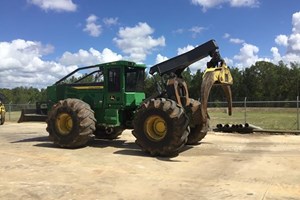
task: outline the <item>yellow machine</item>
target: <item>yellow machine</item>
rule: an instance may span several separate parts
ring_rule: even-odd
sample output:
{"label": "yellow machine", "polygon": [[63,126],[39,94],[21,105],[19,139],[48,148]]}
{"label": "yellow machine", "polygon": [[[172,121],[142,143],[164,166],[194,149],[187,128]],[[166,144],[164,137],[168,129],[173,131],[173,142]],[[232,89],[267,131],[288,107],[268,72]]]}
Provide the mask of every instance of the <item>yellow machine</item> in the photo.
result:
{"label": "yellow machine", "polygon": [[0,94],[0,125],[3,125],[5,121],[5,111],[6,113],[4,105],[2,102],[3,99],[1,99],[1,96],[4,96]]}

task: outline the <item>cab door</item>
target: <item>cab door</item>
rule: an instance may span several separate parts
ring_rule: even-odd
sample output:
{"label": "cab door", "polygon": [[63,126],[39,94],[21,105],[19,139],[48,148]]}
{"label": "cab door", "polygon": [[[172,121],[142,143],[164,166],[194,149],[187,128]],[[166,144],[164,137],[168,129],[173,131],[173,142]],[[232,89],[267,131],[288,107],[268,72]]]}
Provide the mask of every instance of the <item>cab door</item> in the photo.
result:
{"label": "cab door", "polygon": [[123,82],[123,79],[121,75],[121,68],[111,68],[109,69],[108,70],[108,89],[107,102],[109,107],[114,107],[119,108],[120,104],[121,106],[123,104],[122,97],[123,99],[122,91],[124,90],[122,82]]}
{"label": "cab door", "polygon": [[119,68],[109,68],[108,70],[107,91],[107,95],[106,99],[107,105],[106,103],[106,108],[104,111],[104,118],[106,126],[121,126],[120,111],[123,106],[123,97],[122,93],[124,93],[124,89],[122,86],[123,79],[121,75],[122,73],[121,69]]}

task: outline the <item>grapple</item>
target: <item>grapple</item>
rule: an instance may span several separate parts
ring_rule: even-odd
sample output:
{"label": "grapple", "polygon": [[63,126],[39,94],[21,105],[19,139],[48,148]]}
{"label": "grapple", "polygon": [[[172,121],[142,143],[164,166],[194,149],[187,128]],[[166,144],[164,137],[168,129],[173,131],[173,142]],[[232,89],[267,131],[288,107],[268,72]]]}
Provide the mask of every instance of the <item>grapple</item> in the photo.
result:
{"label": "grapple", "polygon": [[4,95],[0,93],[0,125],[3,125],[5,121],[5,111],[6,113],[4,103],[5,97]]}
{"label": "grapple", "polygon": [[217,85],[221,86],[223,89],[225,93],[228,104],[228,114],[231,115],[232,113],[232,95],[230,85],[234,84],[233,83],[233,79],[231,75],[230,71],[225,62],[221,62],[220,66],[215,67],[207,68],[203,76],[203,80],[201,86],[201,114],[203,123],[206,123],[209,116],[207,111],[208,101],[209,96],[212,86]]}

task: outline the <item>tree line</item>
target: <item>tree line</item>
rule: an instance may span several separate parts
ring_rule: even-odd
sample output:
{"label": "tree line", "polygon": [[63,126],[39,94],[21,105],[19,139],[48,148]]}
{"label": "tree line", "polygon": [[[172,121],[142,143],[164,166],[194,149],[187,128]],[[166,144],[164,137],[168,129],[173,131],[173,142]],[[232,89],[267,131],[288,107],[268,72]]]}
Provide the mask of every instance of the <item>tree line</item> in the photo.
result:
{"label": "tree line", "polygon": [[12,89],[0,88],[0,93],[4,95],[5,97],[4,103],[9,104],[9,103],[16,104],[34,104],[37,102],[45,101],[47,100],[47,96],[46,89],[42,89],[40,90],[36,88],[30,87],[17,87]]}
{"label": "tree line", "polygon": [[[242,69],[236,68],[230,68],[235,83],[232,86],[233,101],[242,101],[246,96],[248,100],[257,101],[280,101],[295,100],[299,93],[300,69],[300,63],[291,63],[288,65],[281,62],[277,64],[265,61],[259,61],[247,68]],[[40,89],[29,87],[17,87],[12,89],[0,89],[0,92],[6,96],[6,103],[21,104],[34,103],[38,101],[46,101],[47,98],[46,89]],[[200,99],[200,91],[203,74],[203,72],[199,70],[194,74],[188,69],[183,72],[183,76],[187,83],[188,84],[190,97],[196,99]],[[160,77],[147,76],[145,79],[145,92],[147,97],[154,93],[156,90],[156,85],[155,83]],[[225,96],[221,87],[213,87],[210,96],[209,101],[225,101]]]}
{"label": "tree line", "polygon": [[[300,63],[290,63],[289,66],[281,62],[274,64],[270,62],[262,61],[258,61],[253,65],[244,69],[232,68],[230,69],[233,79],[233,85],[231,86],[233,99],[235,101],[242,101],[246,96],[248,100],[255,101],[280,101],[295,100],[299,94],[300,68]],[[189,70],[187,70],[182,74],[189,87],[189,94],[191,98],[198,99],[200,96],[200,91],[202,79],[204,73],[199,70],[194,74],[191,74]],[[226,101],[225,96],[221,87],[213,87],[210,94],[209,101]],[[150,77],[146,79],[146,93],[148,97],[153,91],[154,77]]]}

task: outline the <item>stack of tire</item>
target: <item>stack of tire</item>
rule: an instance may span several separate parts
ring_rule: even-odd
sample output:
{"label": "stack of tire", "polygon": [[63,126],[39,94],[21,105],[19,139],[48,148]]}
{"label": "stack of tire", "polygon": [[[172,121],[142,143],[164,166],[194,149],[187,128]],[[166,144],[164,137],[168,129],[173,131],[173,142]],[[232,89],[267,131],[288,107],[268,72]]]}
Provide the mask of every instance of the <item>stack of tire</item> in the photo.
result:
{"label": "stack of tire", "polygon": [[253,127],[249,126],[249,124],[247,123],[243,124],[245,125],[241,124],[230,124],[232,125],[227,124],[223,125],[224,124],[217,124],[216,129],[212,129],[217,132],[236,133],[240,133],[244,134],[249,133],[253,133]]}

